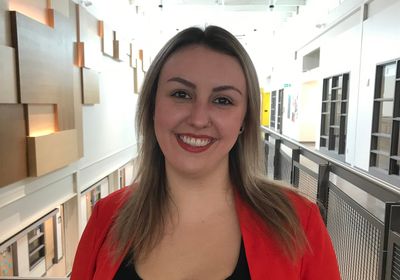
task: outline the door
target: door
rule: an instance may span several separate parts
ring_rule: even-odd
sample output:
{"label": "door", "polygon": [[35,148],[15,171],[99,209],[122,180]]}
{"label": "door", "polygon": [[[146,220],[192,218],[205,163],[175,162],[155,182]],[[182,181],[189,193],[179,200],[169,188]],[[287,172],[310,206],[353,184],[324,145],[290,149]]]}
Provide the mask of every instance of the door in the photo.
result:
{"label": "door", "polygon": [[271,102],[270,97],[271,99],[270,92],[266,92],[262,89],[261,91],[262,95],[262,99],[261,118],[261,125],[269,127],[270,125],[270,112]]}

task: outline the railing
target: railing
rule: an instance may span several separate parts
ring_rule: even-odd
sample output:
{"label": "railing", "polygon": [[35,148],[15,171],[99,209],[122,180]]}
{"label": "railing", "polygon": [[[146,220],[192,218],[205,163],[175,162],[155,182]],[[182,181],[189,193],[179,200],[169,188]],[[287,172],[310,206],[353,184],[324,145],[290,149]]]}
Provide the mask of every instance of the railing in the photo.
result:
{"label": "railing", "polygon": [[400,189],[388,184],[361,171],[306,147],[268,128],[262,127],[265,137],[265,146],[267,175],[274,179],[282,180],[298,190],[311,200],[318,203],[336,252],[341,274],[343,280],[389,279],[400,280]]}
{"label": "railing", "polygon": [[44,280],[42,279],[49,280],[69,280],[69,278],[65,277],[29,277],[11,276],[0,276],[0,279],[3,280]]}
{"label": "railing", "polygon": [[[267,175],[274,179],[281,180],[295,187],[307,197],[319,204],[321,212],[332,240],[338,260],[341,274],[343,280],[387,280],[400,280],[400,189],[386,183],[360,170],[355,169],[345,164],[304,146],[268,128],[262,127],[265,137],[265,146]],[[44,279],[28,277],[0,277],[1,279]],[[68,280],[68,278],[54,278],[44,278],[50,280]]]}

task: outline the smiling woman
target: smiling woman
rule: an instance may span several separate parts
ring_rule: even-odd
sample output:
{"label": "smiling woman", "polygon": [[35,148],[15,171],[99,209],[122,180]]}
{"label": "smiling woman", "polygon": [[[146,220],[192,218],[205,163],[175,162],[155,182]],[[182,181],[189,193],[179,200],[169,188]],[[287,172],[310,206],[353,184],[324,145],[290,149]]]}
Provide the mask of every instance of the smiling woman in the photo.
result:
{"label": "smiling woman", "polygon": [[260,96],[258,81],[254,67],[247,53],[235,37],[222,28],[210,26],[205,29],[189,28],[179,33],[164,46],[150,67],[144,82],[138,105],[137,116],[137,126],[141,141],[139,172],[134,184],[129,188],[114,193],[97,203],[79,244],[72,273],[72,279],[242,279],[340,279],[335,255],[328,235],[316,206],[278,183],[265,178],[259,116]]}
{"label": "smiling woman", "polygon": [[243,71],[238,61],[234,57],[214,51],[201,45],[191,45],[173,54],[166,62],[160,74],[155,102],[154,127],[157,140],[164,155],[167,173],[173,170],[184,175],[211,176],[212,173],[220,174],[228,170],[229,158],[229,153],[236,141],[245,116],[247,104],[246,83]]}

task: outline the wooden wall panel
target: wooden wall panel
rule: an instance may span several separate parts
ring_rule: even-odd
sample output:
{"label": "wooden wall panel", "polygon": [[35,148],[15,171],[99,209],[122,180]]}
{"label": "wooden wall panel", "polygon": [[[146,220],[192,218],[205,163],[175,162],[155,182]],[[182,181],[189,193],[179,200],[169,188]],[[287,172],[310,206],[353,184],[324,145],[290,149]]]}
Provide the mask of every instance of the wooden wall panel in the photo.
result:
{"label": "wooden wall panel", "polygon": [[0,0],[0,45],[11,46],[11,41],[10,22],[8,8],[8,0]]}
{"label": "wooden wall panel", "polygon": [[17,94],[17,86],[16,73],[15,56],[15,52],[14,48],[9,47],[0,45],[0,103],[18,103]]}
{"label": "wooden wall panel", "polygon": [[47,12],[48,4],[48,0],[9,0],[9,10],[12,11],[17,11],[22,14],[43,24],[48,25],[49,21],[48,15]]}
{"label": "wooden wall panel", "polygon": [[100,102],[99,85],[99,75],[96,71],[91,69],[81,68],[82,74],[82,86],[83,100],[83,104],[99,104]]}
{"label": "wooden wall panel", "polygon": [[77,136],[77,132],[74,128],[73,130],[66,130],[43,136],[33,137],[28,137],[28,150],[29,172],[29,176],[40,176],[65,166],[79,159],[78,153]]}
{"label": "wooden wall panel", "polygon": [[[57,111],[59,130],[64,130],[77,129],[76,121],[80,121],[82,117],[81,108],[81,102],[78,106],[75,100],[81,98],[80,79],[80,73],[79,68],[74,65],[74,54],[72,50],[71,55],[72,56],[68,56],[68,63],[72,67],[67,69],[71,71],[72,82],[68,86],[68,90],[64,90],[60,92],[59,101],[57,105]],[[71,43],[71,49],[74,49],[73,45],[77,38],[76,23],[77,18],[75,5],[71,0],[69,6],[70,10],[69,13],[68,24],[58,26],[56,21],[57,28],[68,28],[68,30],[61,32],[66,35],[64,35],[65,42]],[[77,83],[79,87],[75,87],[75,83]],[[73,31],[71,34],[71,27],[73,27]],[[70,73],[68,71],[68,76]]]}
{"label": "wooden wall panel", "polygon": [[138,78],[138,72],[137,67],[134,67],[133,70],[133,77],[134,89],[134,93],[139,93]]}
{"label": "wooden wall panel", "polygon": [[35,104],[33,105],[27,105],[28,132],[29,136],[33,137],[36,136],[49,134],[53,133],[58,130],[57,118],[56,111],[56,105],[39,105]]}
{"label": "wooden wall panel", "polygon": [[79,18],[79,31],[78,36],[79,42],[83,43],[83,62],[82,66],[93,69],[99,70],[101,62],[101,38],[99,35],[99,31],[98,20],[92,15],[79,5],[76,5],[77,9],[77,13]]}
{"label": "wooden wall panel", "polygon": [[114,32],[103,20],[100,24],[101,28],[101,33],[102,35],[101,40],[102,52],[106,55],[113,57],[114,53]]}
{"label": "wooden wall panel", "polygon": [[74,28],[70,21],[64,17],[55,14],[55,26],[54,30],[48,26],[38,23],[31,19],[17,12],[11,12],[11,21],[13,45],[17,53],[17,62],[19,73],[19,86],[21,103],[34,103],[58,104],[60,95],[68,95],[72,97],[72,91],[71,87],[72,81],[73,53],[73,47],[72,36]]}
{"label": "wooden wall panel", "polygon": [[27,177],[26,143],[26,130],[23,104],[0,104],[0,180],[0,187],[4,186]]}
{"label": "wooden wall panel", "polygon": [[128,61],[129,63],[130,51],[130,42],[122,32],[115,32],[115,36],[113,46],[114,47],[113,54],[114,59],[121,61]]}

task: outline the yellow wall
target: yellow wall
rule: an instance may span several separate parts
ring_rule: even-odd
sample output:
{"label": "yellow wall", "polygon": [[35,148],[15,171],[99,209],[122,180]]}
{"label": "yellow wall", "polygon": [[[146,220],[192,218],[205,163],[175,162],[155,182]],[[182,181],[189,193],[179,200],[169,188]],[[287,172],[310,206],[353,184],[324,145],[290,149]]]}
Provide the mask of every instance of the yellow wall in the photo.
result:
{"label": "yellow wall", "polygon": [[262,88],[261,90],[262,99],[261,116],[261,125],[265,126],[269,126],[270,124],[270,92],[265,92]]}

